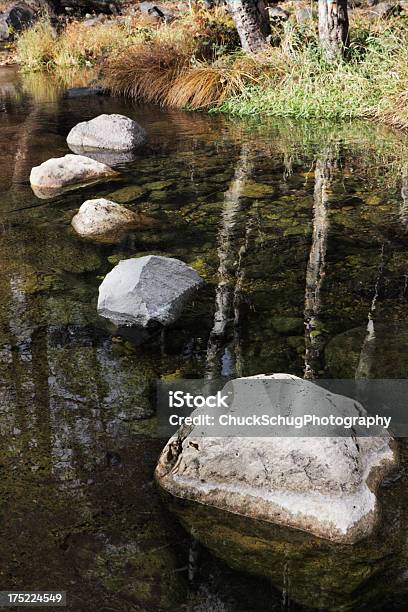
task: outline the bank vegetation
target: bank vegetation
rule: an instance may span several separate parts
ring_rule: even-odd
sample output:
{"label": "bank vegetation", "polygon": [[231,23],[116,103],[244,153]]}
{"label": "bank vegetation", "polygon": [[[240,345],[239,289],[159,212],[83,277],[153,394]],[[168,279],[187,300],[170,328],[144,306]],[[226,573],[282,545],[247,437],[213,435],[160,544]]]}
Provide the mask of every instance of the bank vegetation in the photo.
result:
{"label": "bank vegetation", "polygon": [[353,11],[350,20],[350,31],[342,54],[329,58],[322,47],[316,18],[298,22],[294,19],[272,22],[267,45],[255,53],[244,53],[233,18],[223,7],[205,8],[200,2],[188,9],[186,2],[186,10],[170,23],[151,23],[142,16],[108,18],[91,26],[74,20],[58,33],[48,19],[42,19],[19,36],[17,42],[18,61],[24,71],[59,71],[80,66],[98,65],[102,81],[116,94],[129,96],[137,100],[173,107],[226,112],[241,116],[262,114],[290,118],[339,119],[367,118],[379,120],[408,130],[408,18],[399,16],[374,19],[361,12]]}

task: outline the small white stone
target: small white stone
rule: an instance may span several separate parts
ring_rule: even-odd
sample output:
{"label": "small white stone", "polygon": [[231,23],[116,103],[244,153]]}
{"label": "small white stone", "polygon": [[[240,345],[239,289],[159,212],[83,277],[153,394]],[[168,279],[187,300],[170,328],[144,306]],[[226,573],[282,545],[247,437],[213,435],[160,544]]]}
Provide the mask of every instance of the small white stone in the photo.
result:
{"label": "small white stone", "polygon": [[72,226],[79,235],[89,237],[102,235],[119,230],[125,227],[136,223],[138,218],[137,214],[124,207],[119,204],[103,198],[88,200],[83,203],[78,212],[73,218],[71,222]]}

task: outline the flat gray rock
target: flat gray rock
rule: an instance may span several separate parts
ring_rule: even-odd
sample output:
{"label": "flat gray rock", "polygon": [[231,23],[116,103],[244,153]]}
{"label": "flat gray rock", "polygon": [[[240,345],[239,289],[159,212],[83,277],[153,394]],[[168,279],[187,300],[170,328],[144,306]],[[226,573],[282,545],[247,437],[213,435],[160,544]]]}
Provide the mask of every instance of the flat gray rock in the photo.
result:
{"label": "flat gray rock", "polygon": [[[336,435],[336,430],[331,431],[331,435],[306,436],[304,429],[299,436],[278,437],[265,428],[262,437],[247,437],[206,432],[199,425],[182,428],[172,437],[163,451],[156,469],[156,477],[162,488],[172,495],[241,515],[304,531],[337,542],[352,543],[368,535],[374,528],[378,515],[376,491],[385,473],[395,466],[396,458],[391,446],[391,437],[384,429],[373,437],[363,437],[350,430],[350,435]],[[327,391],[308,381],[284,374],[233,380],[224,388],[223,393],[232,385],[233,402],[229,409],[231,414],[251,413],[266,398],[264,409],[275,414],[302,415],[317,410],[319,414],[352,415],[365,414],[364,409],[356,401]],[[265,391],[259,385],[262,381],[276,384]]]}
{"label": "flat gray rock", "polygon": [[91,184],[102,180],[117,177],[118,173],[108,166],[84,156],[68,154],[60,158],[52,158],[33,168],[30,174],[30,183],[33,190],[37,197],[44,198],[52,197],[61,193],[67,190]]}
{"label": "flat gray rock", "polygon": [[116,233],[127,228],[128,226],[137,224],[138,215],[121,205],[103,198],[85,201],[81,206],[78,212],[73,218],[71,223],[76,232],[80,235],[86,237],[98,237]]}
{"label": "flat gray rock", "polygon": [[91,120],[80,123],[73,127],[69,133],[67,138],[67,142],[70,147],[80,147],[85,150],[86,148],[95,149],[104,149],[116,151],[131,151],[143,144],[146,140],[146,132],[138,123],[127,117],[117,114],[103,114]]}
{"label": "flat gray rock", "polygon": [[184,306],[194,293],[198,286],[203,282],[195,270],[179,260],[173,258],[158,256],[146,256],[122,261],[106,276],[99,289],[98,313],[118,325],[136,325],[145,327],[154,322],[166,325],[174,322],[180,315]]}

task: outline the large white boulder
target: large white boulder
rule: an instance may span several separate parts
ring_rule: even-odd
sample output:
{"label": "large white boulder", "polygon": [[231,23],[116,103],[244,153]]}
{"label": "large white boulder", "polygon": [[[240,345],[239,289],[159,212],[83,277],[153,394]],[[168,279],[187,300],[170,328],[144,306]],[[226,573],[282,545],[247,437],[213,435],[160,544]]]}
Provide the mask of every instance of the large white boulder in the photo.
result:
{"label": "large white boulder", "polygon": [[[352,543],[369,534],[374,528],[378,515],[376,490],[383,477],[397,463],[390,436],[385,430],[375,430],[375,438],[356,435],[356,428],[341,436],[335,427],[327,436],[313,434],[312,430],[302,430],[298,436],[291,435],[289,431],[279,434],[286,437],[277,437],[275,432],[264,427],[262,437],[238,437],[230,432],[205,428],[199,425],[183,426],[170,440],[163,451],[156,469],[156,477],[161,487],[173,496],[186,499],[233,513],[304,531],[336,542]],[[230,384],[233,399],[229,409],[222,410],[233,415],[258,414],[276,414],[298,416],[306,414],[359,416],[364,414],[364,409],[354,400],[330,392],[310,382],[289,375],[276,375],[257,378],[237,379]]]}
{"label": "large white boulder", "polygon": [[67,139],[68,145],[76,149],[79,147],[84,150],[88,149],[105,149],[119,151],[131,151],[144,143],[146,139],[146,132],[138,123],[127,117],[117,114],[103,114],[89,121],[82,122],[73,127],[69,133]]}
{"label": "large white boulder", "polygon": [[139,218],[137,214],[121,205],[103,198],[84,201],[78,212],[73,218],[71,223],[76,232],[80,235],[86,237],[97,237],[102,235],[106,235],[120,231],[132,225],[136,225]]}
{"label": "large white boulder", "polygon": [[52,158],[44,162],[40,165],[32,168],[30,175],[30,180],[31,186],[34,192],[38,197],[43,198],[51,197],[67,190],[91,184],[102,180],[117,177],[118,173],[108,166],[84,156],[68,154],[60,158]]}
{"label": "large white boulder", "polygon": [[106,276],[99,289],[98,313],[118,325],[136,325],[145,327],[154,322],[165,325],[174,322],[180,315],[185,304],[203,281],[194,269],[177,259],[159,256],[146,256],[122,261]]}

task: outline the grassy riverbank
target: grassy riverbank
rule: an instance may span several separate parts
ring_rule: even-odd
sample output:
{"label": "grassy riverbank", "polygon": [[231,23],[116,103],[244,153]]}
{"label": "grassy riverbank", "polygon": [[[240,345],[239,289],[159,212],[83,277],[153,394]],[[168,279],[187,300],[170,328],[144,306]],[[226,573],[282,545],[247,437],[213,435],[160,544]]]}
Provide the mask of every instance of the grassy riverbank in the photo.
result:
{"label": "grassy riverbank", "polygon": [[173,107],[226,112],[240,116],[263,114],[280,117],[330,119],[374,118],[408,130],[408,18],[373,19],[362,13],[354,12],[351,22],[351,36],[347,59],[328,65],[320,54],[316,20],[298,24],[293,19],[274,27],[271,50],[257,56],[245,56],[240,49],[238,37],[231,19],[221,8],[214,11],[201,10],[187,11],[171,24],[152,24],[140,17],[107,20],[89,27],[80,22],[71,22],[58,36],[47,21],[43,21],[20,36],[17,42],[18,60],[24,70],[44,70],[61,71],[69,67],[96,64],[101,68],[101,77],[114,93]]}

